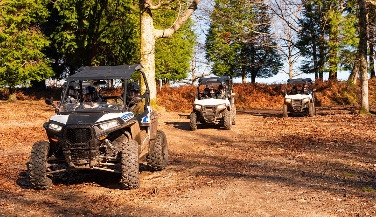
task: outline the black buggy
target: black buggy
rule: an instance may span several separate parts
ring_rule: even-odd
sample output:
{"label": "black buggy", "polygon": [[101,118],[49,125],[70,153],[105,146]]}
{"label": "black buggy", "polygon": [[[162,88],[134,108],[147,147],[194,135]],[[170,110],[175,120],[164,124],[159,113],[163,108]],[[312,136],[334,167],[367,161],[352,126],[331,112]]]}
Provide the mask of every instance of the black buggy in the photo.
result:
{"label": "black buggy", "polygon": [[[28,166],[28,171],[31,184],[36,189],[48,189],[52,182],[51,178],[57,173],[81,170],[101,170],[121,174],[121,184],[123,189],[134,189],[139,187],[139,163],[145,160],[152,170],[161,170],[166,168],[168,153],[166,136],[163,131],[157,129],[158,123],[158,114],[150,107],[150,97],[149,88],[141,65],[122,65],[114,66],[82,67],[74,74],[68,77],[61,95],[61,99],[55,106],[50,99],[45,101],[55,107],[56,115],[52,116],[43,126],[48,136],[48,141],[38,141],[33,145]],[[141,91],[137,81],[144,79],[146,89]]]}

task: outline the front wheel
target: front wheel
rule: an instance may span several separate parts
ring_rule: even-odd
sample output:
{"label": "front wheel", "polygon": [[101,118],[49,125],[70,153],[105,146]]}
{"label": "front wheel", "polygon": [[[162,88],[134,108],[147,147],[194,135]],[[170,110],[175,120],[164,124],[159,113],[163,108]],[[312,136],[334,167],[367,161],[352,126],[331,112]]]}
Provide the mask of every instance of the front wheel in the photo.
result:
{"label": "front wheel", "polygon": [[194,112],[193,111],[190,115],[190,129],[193,131],[197,130],[197,114]]}
{"label": "front wheel", "polygon": [[283,107],[283,117],[288,117],[288,109],[286,104],[284,104]]}
{"label": "front wheel", "polygon": [[230,130],[231,128],[232,123],[231,112],[226,109],[222,112],[224,112],[223,117],[224,121],[223,119],[223,125],[226,130]]}
{"label": "front wheel", "polygon": [[316,112],[315,113],[315,108],[314,103],[309,103],[309,116],[312,117],[314,116]]}
{"label": "front wheel", "polygon": [[129,142],[123,143],[123,146],[121,154],[121,177],[122,175],[121,183],[123,188],[126,189],[135,189],[139,188],[139,171],[138,150],[138,143],[134,140],[129,138]]}
{"label": "front wheel", "polygon": [[150,151],[147,157],[147,161],[149,166],[155,171],[159,171],[164,169],[167,165],[168,161],[168,150],[167,139],[165,133],[162,131],[158,130],[154,145],[150,148]]}
{"label": "front wheel", "polygon": [[235,125],[236,123],[236,107],[234,104],[231,109],[232,117],[232,125]]}
{"label": "front wheel", "polygon": [[31,152],[30,161],[28,165],[28,170],[30,181],[31,184],[33,188],[40,190],[44,190],[48,189],[51,185],[52,181],[47,175],[48,164],[47,160],[50,148],[49,143],[46,141],[37,141],[33,146]]}

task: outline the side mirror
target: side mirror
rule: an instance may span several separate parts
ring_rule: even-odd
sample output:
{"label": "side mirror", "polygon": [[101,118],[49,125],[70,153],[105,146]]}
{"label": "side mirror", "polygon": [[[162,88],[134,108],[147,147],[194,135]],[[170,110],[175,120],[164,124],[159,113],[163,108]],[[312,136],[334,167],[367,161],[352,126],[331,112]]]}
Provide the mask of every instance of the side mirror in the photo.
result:
{"label": "side mirror", "polygon": [[130,101],[133,103],[138,103],[142,101],[142,98],[140,97],[135,97]]}
{"label": "side mirror", "polygon": [[53,100],[50,98],[46,98],[45,101],[46,104],[49,105],[53,106]]}
{"label": "side mirror", "polygon": [[55,113],[58,113],[60,106],[60,102],[57,102],[56,106],[53,102],[53,99],[51,98],[47,98],[46,97],[45,102],[47,105],[51,105],[55,110]]}

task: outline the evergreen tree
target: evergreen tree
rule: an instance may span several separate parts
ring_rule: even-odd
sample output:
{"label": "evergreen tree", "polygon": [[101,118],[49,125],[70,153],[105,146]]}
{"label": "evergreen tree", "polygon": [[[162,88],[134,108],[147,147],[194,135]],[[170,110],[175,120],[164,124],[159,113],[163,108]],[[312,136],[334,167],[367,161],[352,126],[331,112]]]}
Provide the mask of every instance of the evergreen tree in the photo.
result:
{"label": "evergreen tree", "polygon": [[49,44],[48,40],[42,33],[40,27],[43,22],[45,22],[49,12],[46,8],[46,2],[42,0],[2,0],[0,3],[0,86],[10,87],[11,89],[19,85],[25,85],[34,80],[41,81],[53,75],[53,71],[49,65],[49,61],[42,52]]}
{"label": "evergreen tree", "polygon": [[337,73],[339,69],[349,68],[349,63],[352,63],[349,58],[354,57],[354,53],[358,42],[356,27],[356,17],[354,13],[354,4],[350,1],[344,2],[334,1],[309,0],[311,1],[305,1],[304,6],[303,17],[300,21],[302,28],[300,32],[299,48],[302,54],[305,59],[301,67],[301,70],[306,73],[315,73],[315,78],[323,80],[323,72],[329,72],[329,79],[337,79]]}
{"label": "evergreen tree", "polygon": [[[133,8],[133,0],[126,0],[122,1],[116,0],[101,1],[85,0],[58,0],[53,2],[51,22],[45,29],[54,29],[50,34],[56,52],[50,49],[50,54],[57,54],[59,64],[64,65],[63,69],[67,68],[72,72],[81,66],[100,65],[110,65],[131,64],[139,61],[139,14],[137,8]],[[57,24],[54,20],[58,20]]]}
{"label": "evergreen tree", "polygon": [[325,53],[327,53],[327,46],[325,42],[325,25],[324,27],[325,20],[324,11],[321,2],[310,1],[306,1],[304,5],[303,14],[302,18],[300,21],[301,29],[299,34],[300,38],[299,39],[298,46],[304,59],[301,66],[301,71],[305,73],[315,73],[315,78],[323,80],[323,73],[325,69]]}
{"label": "evergreen tree", "polygon": [[210,17],[211,21],[209,32],[206,43],[207,51],[207,58],[213,63],[212,68],[213,73],[217,75],[227,75],[235,77],[241,77],[244,84],[246,81],[246,77],[251,77],[251,82],[255,82],[256,77],[269,77],[278,73],[279,68],[282,66],[279,54],[275,48],[275,43],[271,37],[270,32],[270,19],[266,5],[262,3],[256,3],[244,0],[240,1],[233,1],[215,0],[216,4]]}

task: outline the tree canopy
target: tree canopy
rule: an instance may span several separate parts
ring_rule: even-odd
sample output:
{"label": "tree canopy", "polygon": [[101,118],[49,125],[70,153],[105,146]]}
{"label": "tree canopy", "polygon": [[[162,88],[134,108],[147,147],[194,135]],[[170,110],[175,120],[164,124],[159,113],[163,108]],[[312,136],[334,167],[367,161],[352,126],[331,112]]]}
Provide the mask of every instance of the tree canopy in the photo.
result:
{"label": "tree canopy", "polygon": [[1,0],[0,5],[0,86],[5,86],[13,88],[19,85],[27,85],[30,81],[35,80],[39,81],[48,78],[54,74],[49,65],[50,61],[47,56],[44,55],[43,50],[50,45],[50,41],[42,34],[40,26],[48,17],[48,11],[46,8],[46,1],[40,0],[21,0],[17,1],[11,0]]}
{"label": "tree canopy", "polygon": [[275,48],[276,43],[271,36],[270,31],[270,17],[268,13],[268,9],[265,4],[246,1],[231,1],[217,0],[213,11],[211,14],[211,22],[209,32],[206,43],[207,51],[207,58],[213,63],[212,68],[213,73],[217,75],[228,75],[234,77],[241,77],[244,84],[246,77],[251,77],[251,81],[255,82],[256,77],[269,77],[278,73],[279,69],[282,65],[280,61],[280,55]]}
{"label": "tree canopy", "polygon": [[58,0],[53,3],[51,10],[51,20],[58,20],[57,24],[51,23],[51,26],[47,26],[46,29],[54,29],[50,36],[59,59],[60,64],[64,64],[68,68],[73,71],[81,66],[106,65],[110,65],[131,64],[139,61],[139,14],[138,9],[134,7],[132,0],[123,0],[91,1],[81,0],[77,1],[69,0]]}

